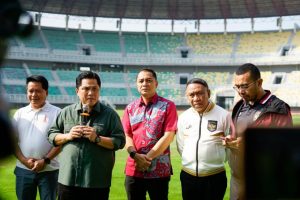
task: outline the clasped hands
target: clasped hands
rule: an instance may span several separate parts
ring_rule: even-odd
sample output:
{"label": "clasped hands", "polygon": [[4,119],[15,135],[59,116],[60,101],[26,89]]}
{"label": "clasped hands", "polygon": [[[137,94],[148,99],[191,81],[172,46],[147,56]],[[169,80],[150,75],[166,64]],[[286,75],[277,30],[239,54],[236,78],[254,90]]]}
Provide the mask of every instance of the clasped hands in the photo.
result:
{"label": "clasped hands", "polygon": [[41,171],[45,168],[46,164],[44,159],[42,158],[43,159],[27,158],[26,157],[25,161],[22,162],[26,167],[32,171],[36,172],[40,172]]}
{"label": "clasped hands", "polygon": [[138,171],[145,172],[148,170],[151,164],[152,159],[148,157],[147,156],[146,154],[142,154],[136,153],[135,158],[134,156],[135,163],[135,167]]}
{"label": "clasped hands", "polygon": [[67,140],[72,140],[76,138],[86,138],[90,140],[92,142],[94,142],[97,136],[95,129],[93,127],[80,125],[75,125],[77,126],[72,127],[70,131],[67,135]]}

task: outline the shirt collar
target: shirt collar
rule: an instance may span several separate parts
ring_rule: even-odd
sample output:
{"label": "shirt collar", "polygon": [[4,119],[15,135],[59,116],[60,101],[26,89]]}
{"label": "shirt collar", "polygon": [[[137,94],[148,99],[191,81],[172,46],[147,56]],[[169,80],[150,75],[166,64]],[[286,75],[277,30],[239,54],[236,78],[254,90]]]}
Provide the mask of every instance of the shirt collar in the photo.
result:
{"label": "shirt collar", "polygon": [[[148,105],[151,104],[156,104],[158,101],[158,96],[156,92],[155,94],[152,98],[150,102],[149,101]],[[142,97],[140,97],[138,101],[139,105],[139,106],[146,105],[144,102]]]}
{"label": "shirt collar", "polygon": [[26,106],[25,110],[26,108],[26,112],[37,111],[38,110],[39,111],[43,111],[48,112],[50,110],[49,105],[50,105],[48,101],[45,101],[45,102],[44,106],[38,109],[33,109],[30,103],[28,106]]}
{"label": "shirt collar", "polygon": [[[214,103],[210,100],[209,99],[209,103],[206,108],[203,112],[202,114],[205,114],[209,112],[214,108],[215,104],[216,103]],[[196,111],[192,106],[193,111],[198,114],[199,114],[198,111]]]}
{"label": "shirt collar", "polygon": [[[249,106],[252,107],[257,104],[259,104],[264,105],[269,99],[272,95],[270,91],[271,90],[265,90],[264,89],[265,93],[262,97],[262,98],[256,101],[255,102],[253,105],[251,105],[249,103]],[[244,106],[248,105],[248,102],[247,104],[244,100],[244,102],[243,106]]]}

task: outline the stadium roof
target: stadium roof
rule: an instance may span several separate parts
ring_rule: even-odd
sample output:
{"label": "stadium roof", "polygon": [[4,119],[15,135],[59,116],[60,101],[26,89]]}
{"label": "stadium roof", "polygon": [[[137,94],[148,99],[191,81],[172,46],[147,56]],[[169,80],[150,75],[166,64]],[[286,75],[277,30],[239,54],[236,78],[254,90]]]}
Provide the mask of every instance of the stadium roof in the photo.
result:
{"label": "stadium roof", "polygon": [[25,10],[29,11],[82,16],[121,18],[150,19],[204,19],[219,19],[242,18],[272,17],[277,16],[300,15],[300,0],[20,0]]}

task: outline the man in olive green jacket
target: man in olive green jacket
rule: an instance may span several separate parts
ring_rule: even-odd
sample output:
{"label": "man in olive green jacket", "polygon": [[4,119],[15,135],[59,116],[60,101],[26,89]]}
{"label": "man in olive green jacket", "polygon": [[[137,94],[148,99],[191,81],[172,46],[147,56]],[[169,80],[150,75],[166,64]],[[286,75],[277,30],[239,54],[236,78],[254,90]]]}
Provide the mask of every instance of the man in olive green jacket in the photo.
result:
{"label": "man in olive green jacket", "polygon": [[124,147],[125,143],[125,136],[119,116],[113,109],[99,102],[99,92],[101,85],[100,77],[95,72],[82,72],[76,79],[76,92],[80,100],[78,103],[65,107],[57,118],[56,122],[49,132],[48,136],[51,143],[56,146],[61,145],[62,149],[59,158],[60,163],[58,183],[58,200],[81,199],[109,199],[109,192],[111,183],[112,171],[114,165],[115,155],[115,151]]}

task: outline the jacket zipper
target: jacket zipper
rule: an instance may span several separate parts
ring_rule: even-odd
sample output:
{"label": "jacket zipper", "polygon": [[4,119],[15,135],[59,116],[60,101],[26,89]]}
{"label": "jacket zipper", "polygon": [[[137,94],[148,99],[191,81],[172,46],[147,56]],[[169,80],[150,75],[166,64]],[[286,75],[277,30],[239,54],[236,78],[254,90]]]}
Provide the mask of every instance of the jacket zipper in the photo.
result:
{"label": "jacket zipper", "polygon": [[198,154],[199,144],[201,136],[201,130],[202,118],[203,114],[200,114],[199,129],[199,133],[197,142],[196,147],[196,175],[197,177],[199,172],[198,171],[198,161],[199,163],[198,158]]}

